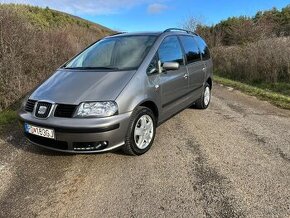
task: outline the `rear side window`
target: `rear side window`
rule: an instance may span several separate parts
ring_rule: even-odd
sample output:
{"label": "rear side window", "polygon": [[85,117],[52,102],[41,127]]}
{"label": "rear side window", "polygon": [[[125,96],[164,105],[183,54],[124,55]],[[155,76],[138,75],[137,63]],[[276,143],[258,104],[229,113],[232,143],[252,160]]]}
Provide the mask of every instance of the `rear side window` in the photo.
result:
{"label": "rear side window", "polygon": [[195,36],[195,41],[196,39],[197,43],[202,55],[202,59],[205,60],[211,59],[210,58],[210,52],[208,47],[204,40],[200,37],[199,36]]}
{"label": "rear side window", "polygon": [[163,42],[161,44],[158,51],[159,58],[162,63],[167,62],[177,62],[182,65],[184,64],[183,61],[183,55],[179,41],[177,37],[175,36],[170,36],[166,38],[165,38]]}
{"label": "rear side window", "polygon": [[198,46],[196,42],[193,37],[189,36],[182,36],[180,37],[186,56],[188,65],[190,63],[196,62],[201,60],[200,51]]}

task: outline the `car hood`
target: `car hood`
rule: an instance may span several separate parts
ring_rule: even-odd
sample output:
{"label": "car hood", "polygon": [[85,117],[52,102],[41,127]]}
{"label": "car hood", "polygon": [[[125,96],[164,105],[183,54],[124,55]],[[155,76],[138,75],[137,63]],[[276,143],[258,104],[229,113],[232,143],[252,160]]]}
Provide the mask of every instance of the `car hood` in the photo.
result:
{"label": "car hood", "polygon": [[126,85],[130,80],[136,71],[100,71],[68,70],[64,70],[60,69],[55,73],[35,90],[30,97],[30,99],[51,101],[56,103],[69,104],[78,104],[85,101],[100,101],[115,100],[120,93]]}

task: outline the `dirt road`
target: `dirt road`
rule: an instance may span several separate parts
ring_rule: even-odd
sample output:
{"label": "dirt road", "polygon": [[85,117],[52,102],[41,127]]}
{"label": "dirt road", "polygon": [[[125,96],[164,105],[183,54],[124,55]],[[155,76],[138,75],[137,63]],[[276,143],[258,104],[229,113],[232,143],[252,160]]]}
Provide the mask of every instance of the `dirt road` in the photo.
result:
{"label": "dirt road", "polygon": [[34,216],[47,217],[82,217],[188,217],[290,217],[290,112],[280,109],[234,90],[216,85],[214,89],[214,94],[210,108],[205,111],[190,109],[185,110],[158,128],[155,142],[150,152],[140,157],[125,156],[118,152],[95,155],[67,155],[44,150],[28,144],[14,127],[10,133],[3,136],[0,142],[0,217],[30,217]]}

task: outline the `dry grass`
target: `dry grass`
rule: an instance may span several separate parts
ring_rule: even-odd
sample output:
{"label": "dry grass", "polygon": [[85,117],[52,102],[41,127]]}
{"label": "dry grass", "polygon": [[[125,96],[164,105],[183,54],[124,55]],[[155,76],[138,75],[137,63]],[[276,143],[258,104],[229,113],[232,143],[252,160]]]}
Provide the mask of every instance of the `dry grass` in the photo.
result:
{"label": "dry grass", "polygon": [[[71,22],[66,25],[55,26],[51,27],[46,25],[44,28],[36,24],[39,19],[40,15],[34,21],[31,17],[27,19],[27,14],[23,13],[23,8],[13,7],[3,7],[0,4],[0,111],[8,107],[36,86],[50,75],[54,70],[71,57],[88,45],[100,38],[111,33],[108,29],[101,29],[99,26],[89,27],[93,25],[90,22],[86,27],[83,20],[79,26],[78,22],[73,23]],[[45,20],[46,15],[41,17],[45,17],[41,21]],[[44,11],[46,9],[37,9]]]}
{"label": "dry grass", "polygon": [[279,82],[290,83],[290,37],[284,37],[282,38],[271,38],[252,43],[242,46],[232,46],[228,47],[224,46],[212,48],[212,50],[216,73],[219,75],[244,82],[253,83],[260,83],[258,82],[274,83]]}

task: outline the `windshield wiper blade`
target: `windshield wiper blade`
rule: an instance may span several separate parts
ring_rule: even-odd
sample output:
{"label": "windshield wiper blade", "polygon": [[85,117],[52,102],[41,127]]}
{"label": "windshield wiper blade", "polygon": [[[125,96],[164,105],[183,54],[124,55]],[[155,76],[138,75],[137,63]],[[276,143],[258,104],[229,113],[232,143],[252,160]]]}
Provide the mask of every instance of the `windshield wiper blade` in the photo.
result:
{"label": "windshield wiper blade", "polygon": [[63,69],[74,69],[89,70],[119,70],[119,68],[113,67],[66,67]]}

